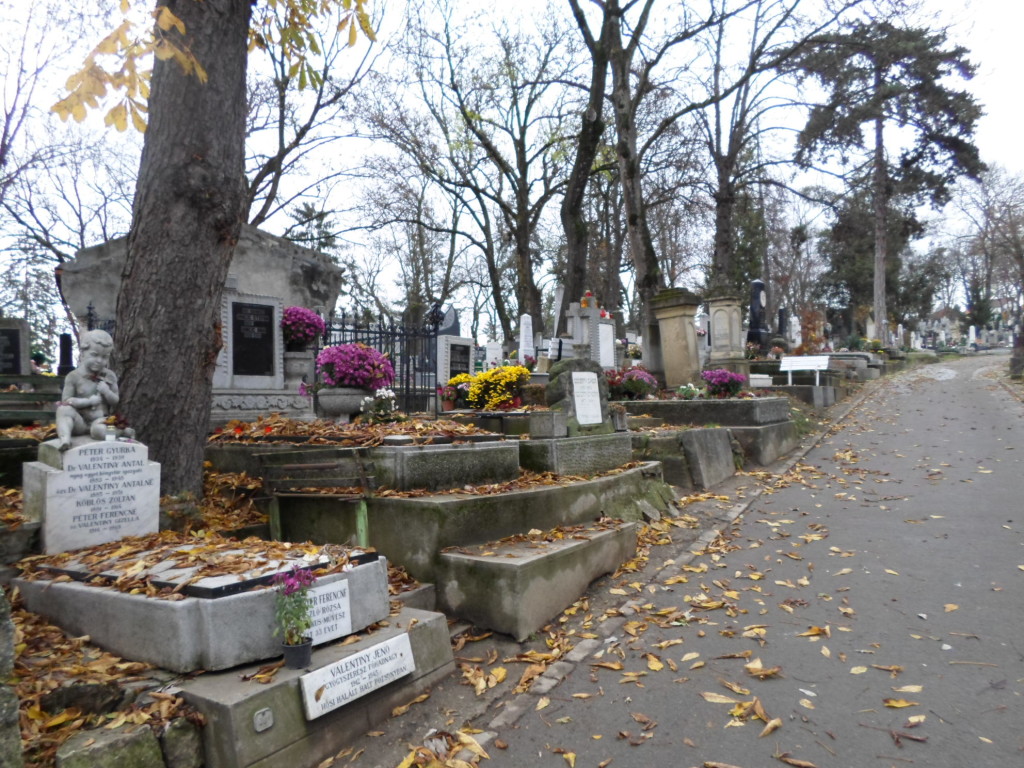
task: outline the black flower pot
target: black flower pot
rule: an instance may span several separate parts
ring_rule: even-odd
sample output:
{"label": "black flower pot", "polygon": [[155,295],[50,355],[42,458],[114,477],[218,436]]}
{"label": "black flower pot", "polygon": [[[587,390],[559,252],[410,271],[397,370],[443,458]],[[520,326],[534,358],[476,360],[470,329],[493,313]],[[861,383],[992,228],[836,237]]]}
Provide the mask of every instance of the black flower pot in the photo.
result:
{"label": "black flower pot", "polygon": [[311,666],[312,658],[312,639],[307,637],[303,643],[296,645],[290,645],[282,643],[282,649],[286,668],[291,669],[305,669]]}

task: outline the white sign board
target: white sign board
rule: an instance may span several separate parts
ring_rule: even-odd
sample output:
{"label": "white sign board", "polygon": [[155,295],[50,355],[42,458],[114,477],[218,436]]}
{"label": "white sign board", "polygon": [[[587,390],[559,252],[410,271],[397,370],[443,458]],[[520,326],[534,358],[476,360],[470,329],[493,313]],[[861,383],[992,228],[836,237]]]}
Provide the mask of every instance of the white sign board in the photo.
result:
{"label": "white sign board", "polygon": [[612,369],[616,367],[615,354],[614,325],[610,323],[599,323],[599,364],[606,369]]}
{"label": "white sign board", "polygon": [[139,536],[157,532],[159,528],[160,464],[148,460],[148,449],[144,444],[122,441],[95,441],[69,449],[63,456],[63,470],[48,468],[45,489],[45,507],[42,532],[44,552],[50,554],[114,541],[127,536]]}
{"label": "white sign board", "polygon": [[348,579],[311,587],[309,591],[312,606],[311,610],[312,626],[310,633],[314,646],[352,633],[349,590]]}
{"label": "white sign board", "polygon": [[573,371],[572,376],[576,417],[580,425],[598,425],[604,422],[601,408],[599,384],[597,374],[592,372]]}
{"label": "white sign board", "polygon": [[304,708],[307,720],[313,720],[344,705],[413,671],[415,666],[408,634],[404,633],[395,637],[304,675],[299,678]]}

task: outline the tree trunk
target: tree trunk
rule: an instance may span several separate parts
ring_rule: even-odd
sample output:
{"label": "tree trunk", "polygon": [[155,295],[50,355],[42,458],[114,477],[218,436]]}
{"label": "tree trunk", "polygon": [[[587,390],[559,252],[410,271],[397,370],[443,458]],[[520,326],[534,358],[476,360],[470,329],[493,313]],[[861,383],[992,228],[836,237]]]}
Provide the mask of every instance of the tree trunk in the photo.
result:
{"label": "tree trunk", "polygon": [[203,454],[209,423],[213,371],[222,342],[221,294],[245,209],[244,158],[247,39],[251,10],[250,0],[161,0],[185,25],[186,35],[177,41],[201,62],[210,79],[204,84],[194,75],[186,74],[174,60],[156,60],[152,80],[149,119],[137,182],[127,256],[117,308],[117,345],[122,368],[121,397],[125,415],[162,467],[162,493],[201,492]]}
{"label": "tree trunk", "polygon": [[731,173],[722,166],[723,158],[718,158],[716,164],[718,171],[718,179],[714,199],[715,210],[714,251],[710,278],[708,282],[708,294],[712,297],[719,295],[733,295],[736,291],[733,270],[734,236],[733,218],[736,201],[736,192],[730,180]]}
{"label": "tree trunk", "polygon": [[[877,337],[886,345],[888,344],[886,293],[887,212],[888,206],[887,181],[883,134],[884,118],[880,116],[875,119],[874,134],[875,143],[872,176],[872,188],[874,220],[874,265],[873,288],[873,310]],[[881,89],[881,71],[876,70],[876,89]]]}
{"label": "tree trunk", "polygon": [[637,136],[631,91],[629,55],[622,47],[620,32],[617,27],[611,46],[610,57],[613,80],[612,99],[617,135],[616,150],[626,218],[627,238],[635,268],[635,282],[638,299],[637,315],[638,329],[644,336],[644,344],[658,333],[656,321],[650,309],[651,300],[664,286],[663,276],[650,233],[643,196],[641,166],[637,151]]}
{"label": "tree trunk", "polygon": [[[565,329],[564,312],[569,302],[580,299],[586,289],[589,233],[584,208],[585,195],[605,127],[603,116],[609,54],[609,42],[615,22],[611,7],[606,5],[604,9],[600,37],[595,40],[590,39],[585,20],[577,3],[572,2],[574,14],[588,44],[592,61],[591,78],[587,105],[581,117],[581,126],[577,141],[575,160],[567,181],[560,211],[560,217],[566,240],[566,258],[565,289],[561,307],[555,307],[555,321],[553,331],[556,335]],[[611,305],[612,296],[605,296],[605,301]]]}

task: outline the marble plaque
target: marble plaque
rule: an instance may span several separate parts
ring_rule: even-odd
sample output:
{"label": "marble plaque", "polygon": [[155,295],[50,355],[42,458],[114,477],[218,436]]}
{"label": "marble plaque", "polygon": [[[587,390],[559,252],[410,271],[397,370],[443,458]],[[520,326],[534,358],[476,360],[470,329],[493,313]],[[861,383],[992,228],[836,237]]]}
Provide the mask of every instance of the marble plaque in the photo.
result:
{"label": "marble plaque", "polygon": [[572,376],[574,404],[578,423],[583,426],[602,424],[604,420],[602,414],[598,379],[596,373],[589,372],[573,371]]}
{"label": "marble plaque", "polygon": [[304,708],[307,720],[315,719],[414,671],[415,666],[408,634],[404,633],[395,637],[304,675],[299,678]]}
{"label": "marble plaque", "polygon": [[45,484],[45,501],[42,532],[44,553],[51,554],[113,541],[124,537],[150,534],[159,531],[160,464],[148,460],[148,448],[140,443],[118,440],[89,442],[70,449],[63,455],[63,470],[48,468]]}
{"label": "marble plaque", "polygon": [[352,626],[348,580],[311,587],[309,593],[312,603],[311,616],[313,624],[310,634],[315,645],[352,634]]}
{"label": "marble plaque", "polygon": [[232,333],[232,367],[235,375],[244,376],[275,376],[275,349],[274,306],[239,302],[232,302],[231,307]]}
{"label": "marble plaque", "polygon": [[22,369],[22,338],[20,328],[0,328],[0,374],[23,374],[28,372]]}

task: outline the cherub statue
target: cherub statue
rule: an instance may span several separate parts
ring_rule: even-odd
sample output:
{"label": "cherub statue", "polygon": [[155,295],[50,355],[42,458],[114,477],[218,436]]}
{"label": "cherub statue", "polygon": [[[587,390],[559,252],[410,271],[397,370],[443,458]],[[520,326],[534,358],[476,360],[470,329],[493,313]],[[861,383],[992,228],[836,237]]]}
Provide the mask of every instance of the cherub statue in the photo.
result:
{"label": "cherub statue", "polygon": [[[107,433],[107,418],[112,415],[119,402],[117,375],[108,367],[113,348],[113,340],[107,332],[100,330],[92,330],[81,334],[78,367],[66,376],[61,400],[56,410],[56,424],[59,450],[64,451],[70,449],[72,436],[88,434],[95,440],[104,440]],[[131,430],[122,430],[124,434],[132,437]]]}

